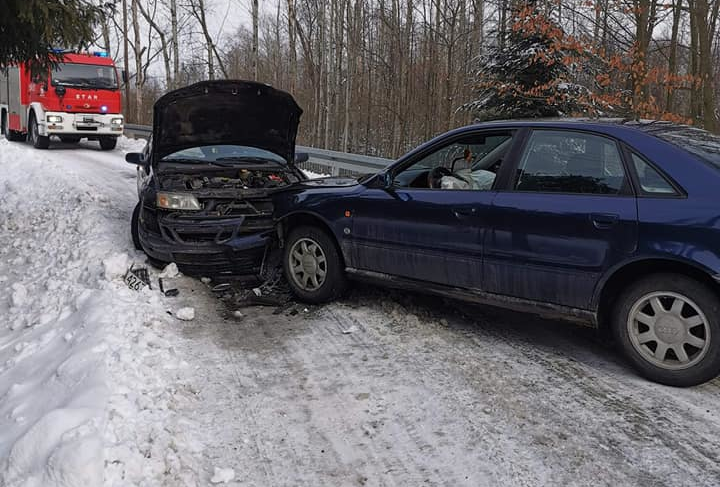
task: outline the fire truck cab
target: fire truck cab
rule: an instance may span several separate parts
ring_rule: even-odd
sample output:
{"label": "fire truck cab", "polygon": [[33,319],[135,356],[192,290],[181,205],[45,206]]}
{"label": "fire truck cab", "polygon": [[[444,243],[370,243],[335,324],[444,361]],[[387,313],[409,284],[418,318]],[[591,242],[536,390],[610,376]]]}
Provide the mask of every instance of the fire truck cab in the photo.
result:
{"label": "fire truck cab", "polygon": [[9,67],[0,71],[0,122],[3,135],[10,141],[29,140],[36,148],[45,149],[49,147],[52,136],[57,136],[64,143],[78,143],[81,139],[98,140],[103,151],[115,149],[118,137],[123,133],[124,119],[121,113],[121,98],[117,71],[112,60],[103,53],[86,54],[63,53],[61,61],[44,76],[32,76],[24,64]]}

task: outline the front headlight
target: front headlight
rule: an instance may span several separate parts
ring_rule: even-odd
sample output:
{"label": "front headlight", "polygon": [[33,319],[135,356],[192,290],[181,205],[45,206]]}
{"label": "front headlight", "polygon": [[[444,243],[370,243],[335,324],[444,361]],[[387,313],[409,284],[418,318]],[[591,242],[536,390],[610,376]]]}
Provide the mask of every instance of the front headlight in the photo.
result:
{"label": "front headlight", "polygon": [[191,194],[159,192],[161,193],[157,193],[156,204],[158,208],[177,210],[190,210],[194,211],[201,210],[202,208],[197,198]]}
{"label": "front headlight", "polygon": [[114,118],[112,119],[111,120],[111,124],[114,125],[122,125],[123,123],[123,118]]}
{"label": "front headlight", "polygon": [[47,122],[50,123],[62,123],[63,119],[61,116],[53,115],[48,115],[46,118]]}

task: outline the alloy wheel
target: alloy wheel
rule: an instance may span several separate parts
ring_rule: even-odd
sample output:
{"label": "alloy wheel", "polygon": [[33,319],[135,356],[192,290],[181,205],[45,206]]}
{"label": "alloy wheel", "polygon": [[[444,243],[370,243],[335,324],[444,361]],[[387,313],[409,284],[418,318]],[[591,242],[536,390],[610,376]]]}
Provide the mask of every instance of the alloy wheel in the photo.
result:
{"label": "alloy wheel", "polygon": [[628,317],[627,326],[628,334],[633,347],[647,361],[665,370],[677,370],[689,368],[698,363],[705,355],[709,349],[711,337],[707,318],[699,307],[688,297],[678,293],[666,291],[661,291],[648,294],[638,299],[631,309]]}
{"label": "alloy wheel", "polygon": [[295,242],[290,250],[288,258],[291,272],[291,276],[297,285],[302,289],[310,292],[318,290],[325,282],[327,274],[327,260],[324,251],[317,242],[309,238],[305,237],[299,239]]}

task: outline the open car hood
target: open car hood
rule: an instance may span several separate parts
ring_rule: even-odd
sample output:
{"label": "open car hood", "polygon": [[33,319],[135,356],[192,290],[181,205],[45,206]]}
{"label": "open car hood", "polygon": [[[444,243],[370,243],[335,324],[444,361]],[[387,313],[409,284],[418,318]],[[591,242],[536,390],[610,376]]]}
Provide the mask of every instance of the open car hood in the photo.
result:
{"label": "open car hood", "polygon": [[272,152],[282,157],[291,165],[294,158],[296,134],[302,110],[290,94],[260,83],[245,81],[224,80],[201,82],[167,93],[154,104],[153,131],[153,160],[158,161],[166,156],[181,150],[208,145],[240,145],[254,147]]}

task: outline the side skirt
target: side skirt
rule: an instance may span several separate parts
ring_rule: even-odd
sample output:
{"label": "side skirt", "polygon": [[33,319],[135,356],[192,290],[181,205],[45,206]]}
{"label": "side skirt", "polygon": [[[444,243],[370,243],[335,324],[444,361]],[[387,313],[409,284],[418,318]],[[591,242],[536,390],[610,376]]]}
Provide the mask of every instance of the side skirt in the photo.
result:
{"label": "side skirt", "polygon": [[408,290],[420,293],[427,293],[474,303],[502,308],[527,313],[539,315],[548,318],[564,320],[595,328],[598,326],[597,313],[592,311],[513,297],[489,293],[477,290],[459,288],[409,279],[377,272],[346,267],[346,271],[351,279],[398,289]]}

